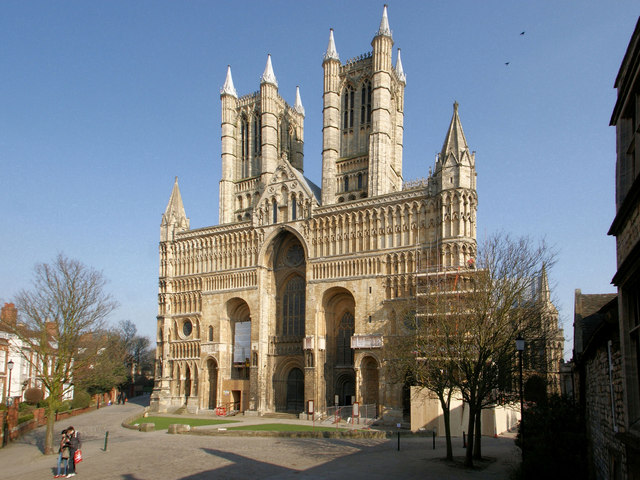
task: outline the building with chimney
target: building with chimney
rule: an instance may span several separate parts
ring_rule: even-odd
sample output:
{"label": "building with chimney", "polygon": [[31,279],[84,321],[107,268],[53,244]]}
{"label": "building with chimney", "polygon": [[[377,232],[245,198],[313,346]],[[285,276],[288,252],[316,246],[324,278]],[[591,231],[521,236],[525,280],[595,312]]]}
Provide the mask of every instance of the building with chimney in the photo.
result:
{"label": "building with chimney", "polygon": [[259,414],[278,412],[302,413],[311,399],[317,413],[336,405],[369,405],[388,419],[401,419],[410,390],[392,382],[385,371],[382,350],[386,336],[396,334],[402,321],[399,306],[415,295],[416,272],[426,269],[457,272],[472,265],[476,254],[476,216],[477,204],[475,155],[467,145],[456,103],[436,164],[427,170],[425,158],[411,159],[425,164],[425,179],[407,182],[402,174],[405,75],[399,48],[396,52],[385,6],[379,28],[371,41],[372,51],[342,63],[332,29],[322,64],[324,73],[321,188],[304,176],[304,112],[299,89],[291,106],[280,94],[270,56],[256,92],[238,96],[229,66],[221,93],[222,176],[220,181],[219,226],[191,229],[176,179],[161,224],[155,387],[150,403],[159,412],[185,406],[190,412],[221,407]]}

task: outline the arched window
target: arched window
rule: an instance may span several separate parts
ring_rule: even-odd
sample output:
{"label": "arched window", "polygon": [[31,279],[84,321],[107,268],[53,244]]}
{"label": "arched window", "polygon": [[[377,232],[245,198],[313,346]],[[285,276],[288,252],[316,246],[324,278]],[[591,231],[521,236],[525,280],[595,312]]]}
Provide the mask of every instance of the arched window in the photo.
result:
{"label": "arched window", "polygon": [[349,343],[354,332],[354,318],[353,314],[349,312],[345,312],[341,319],[337,330],[336,343],[336,365],[345,366],[352,366],[354,362],[354,354]]}
{"label": "arched window", "polygon": [[241,123],[241,178],[246,178],[249,173],[249,125],[246,117],[243,115]]}
{"label": "arched window", "polygon": [[359,173],[357,177],[357,186],[358,190],[362,189],[363,185],[362,184],[362,173]]}
{"label": "arched window", "polygon": [[291,205],[291,219],[292,221],[296,220],[297,214],[297,201],[295,193],[293,196],[292,194]]}
{"label": "arched window", "polygon": [[361,112],[360,119],[361,125],[367,123],[371,123],[371,83],[367,80],[362,84],[361,95]]}
{"label": "arched window", "polygon": [[301,276],[297,275],[289,280],[285,287],[282,302],[282,335],[287,336],[303,336],[305,329],[304,325],[305,299],[305,284],[304,280]]}
{"label": "arched window", "polygon": [[254,131],[253,132],[253,150],[255,156],[259,155],[261,148],[261,118],[259,112],[254,116],[253,127]]}
{"label": "arched window", "polygon": [[272,201],[273,218],[273,222],[274,224],[277,223],[277,219],[278,215],[277,214],[277,202],[275,198]]}
{"label": "arched window", "polygon": [[213,341],[213,327],[211,326],[209,326],[208,331],[208,341],[211,342]]}
{"label": "arched window", "polygon": [[343,128],[352,128],[354,120],[354,114],[355,92],[351,86],[347,86],[345,90],[343,97],[343,109],[344,113],[343,122]]}
{"label": "arched window", "polygon": [[344,179],[344,191],[347,192],[349,191],[349,180],[348,176],[345,176]]}

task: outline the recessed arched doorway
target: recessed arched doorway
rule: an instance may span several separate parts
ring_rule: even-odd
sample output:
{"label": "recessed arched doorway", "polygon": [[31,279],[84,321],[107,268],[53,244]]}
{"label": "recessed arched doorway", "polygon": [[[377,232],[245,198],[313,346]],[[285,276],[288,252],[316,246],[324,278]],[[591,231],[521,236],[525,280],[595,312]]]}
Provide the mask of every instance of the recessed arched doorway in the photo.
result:
{"label": "recessed arched doorway", "polygon": [[337,377],[335,390],[339,401],[339,405],[352,405],[355,397],[355,372],[349,372],[343,373]]}
{"label": "recessed arched doorway", "polygon": [[379,380],[379,370],[377,361],[374,357],[367,356],[362,362],[361,366],[362,384],[362,399],[363,403],[368,405],[373,404],[378,404]]}
{"label": "recessed arched doorway", "polygon": [[190,367],[187,365],[185,373],[185,390],[184,388],[185,405],[188,401],[188,399],[191,394],[191,389],[192,383]]}
{"label": "recessed arched doorway", "polygon": [[293,368],[289,373],[287,378],[286,403],[286,408],[288,412],[297,413],[304,411],[304,376],[302,370],[298,368]]}
{"label": "recessed arched doorway", "polygon": [[208,394],[208,403],[207,405],[209,409],[215,409],[217,405],[217,391],[218,371],[218,367],[217,363],[215,359],[210,358],[207,362],[207,366]]}

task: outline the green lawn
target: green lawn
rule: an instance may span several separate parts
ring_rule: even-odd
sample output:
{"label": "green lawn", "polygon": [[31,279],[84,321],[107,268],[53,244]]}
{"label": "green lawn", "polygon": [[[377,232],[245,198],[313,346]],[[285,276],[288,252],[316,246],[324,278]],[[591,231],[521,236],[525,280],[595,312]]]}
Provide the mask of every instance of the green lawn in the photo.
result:
{"label": "green lawn", "polygon": [[233,423],[237,423],[237,420],[226,420],[197,418],[179,417],[149,416],[140,418],[133,422],[133,424],[138,425],[142,423],[155,423],[155,430],[167,430],[170,424],[187,424],[193,427],[200,426]]}
{"label": "green lawn", "polygon": [[275,423],[271,424],[261,424],[232,427],[227,428],[227,430],[265,431],[280,431],[285,432],[289,431],[294,432],[321,431],[343,431],[347,430],[342,428],[336,429],[335,427],[319,426],[314,427],[308,425],[286,424]]}

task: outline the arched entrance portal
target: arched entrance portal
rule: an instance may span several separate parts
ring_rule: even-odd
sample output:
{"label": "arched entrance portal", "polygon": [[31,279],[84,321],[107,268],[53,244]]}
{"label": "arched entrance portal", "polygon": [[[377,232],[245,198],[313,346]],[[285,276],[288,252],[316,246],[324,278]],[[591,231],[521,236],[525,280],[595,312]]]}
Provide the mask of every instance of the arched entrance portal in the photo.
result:
{"label": "arched entrance portal", "polygon": [[378,362],[372,357],[366,357],[362,362],[361,366],[362,384],[362,400],[364,404],[378,404],[379,378]]}
{"label": "arched entrance portal", "polygon": [[355,330],[355,302],[352,293],[345,288],[335,287],[325,292],[323,303],[325,322],[324,330],[326,334],[326,396],[327,406],[333,406],[337,400],[340,405],[350,405],[355,401],[356,379],[354,367],[354,351],[351,347],[351,340]]}
{"label": "arched entrance portal", "polygon": [[355,376],[354,372],[347,372],[341,374],[336,381],[336,386],[335,390],[339,400],[339,405],[352,405],[355,397]]}
{"label": "arched entrance portal", "polygon": [[287,378],[286,403],[286,408],[288,412],[298,413],[304,411],[304,379],[303,372],[298,368],[293,368],[289,373]]}
{"label": "arched entrance portal", "polygon": [[207,405],[209,409],[215,409],[217,405],[217,391],[218,371],[218,367],[217,362],[213,359],[209,359],[207,362],[208,384],[208,403]]}
{"label": "arched entrance portal", "polygon": [[192,384],[191,373],[189,366],[186,367],[185,378],[185,390],[184,388],[185,405],[188,401],[188,399],[191,394],[191,388]]}

